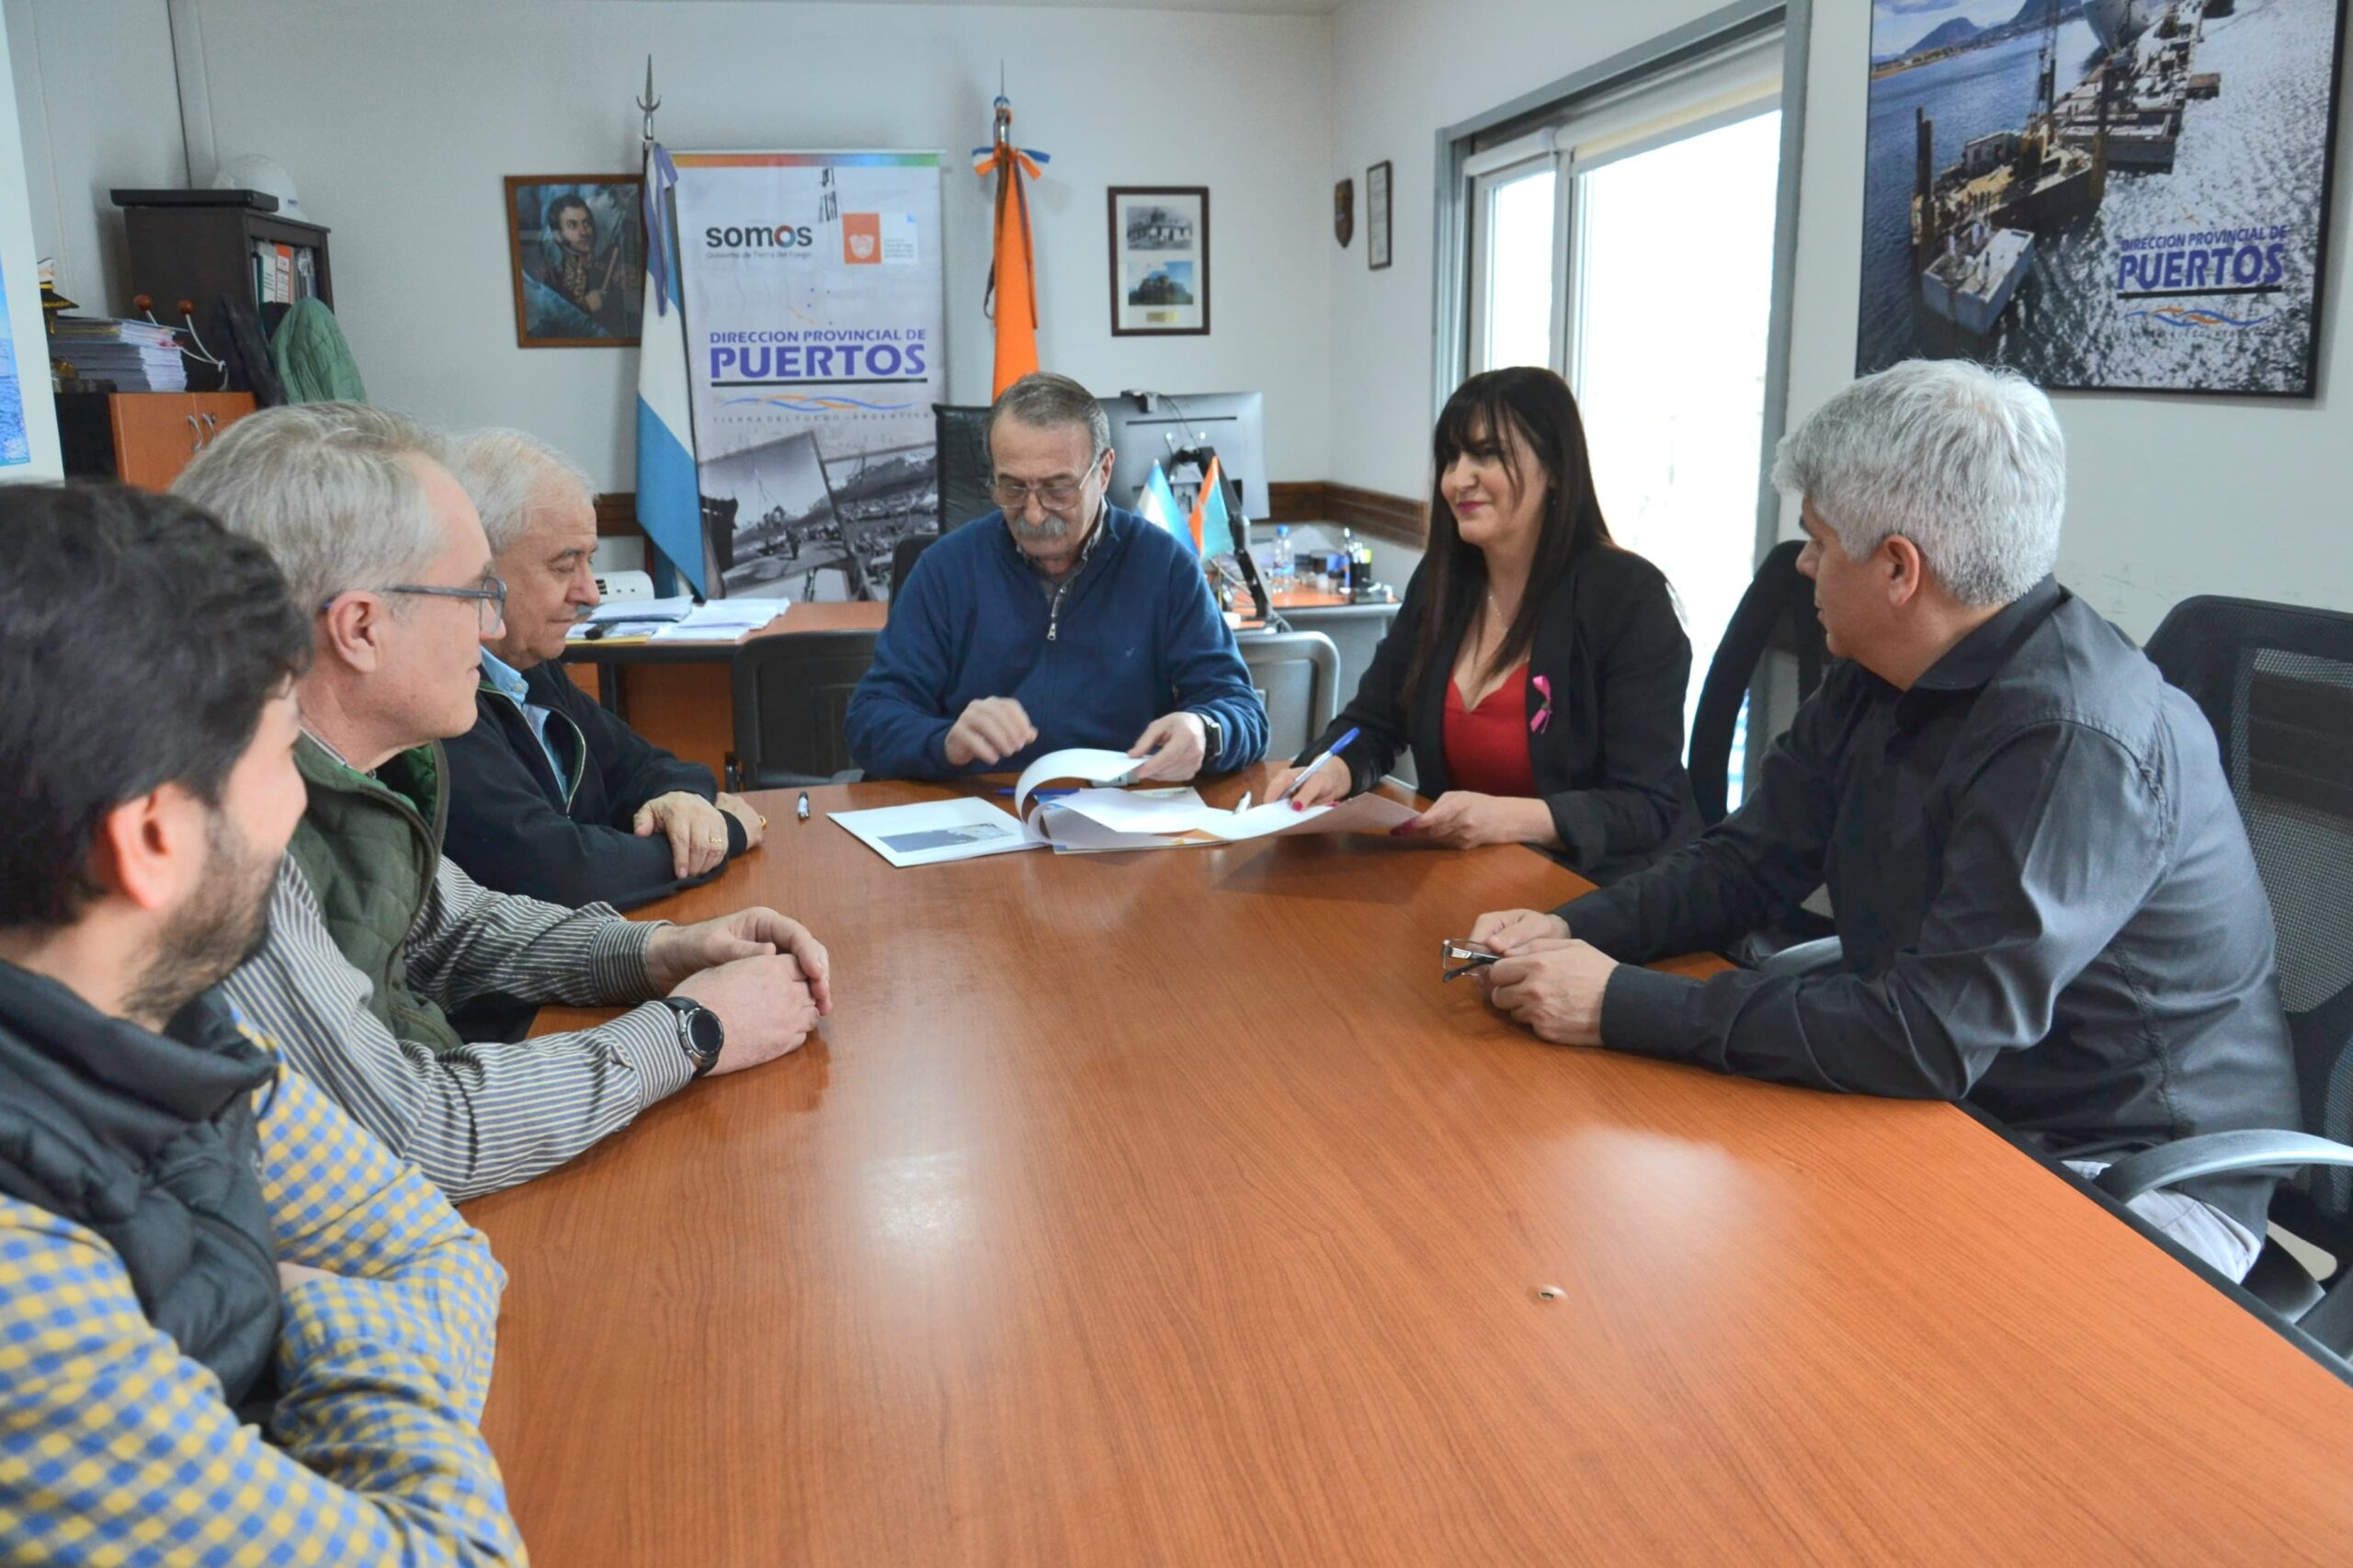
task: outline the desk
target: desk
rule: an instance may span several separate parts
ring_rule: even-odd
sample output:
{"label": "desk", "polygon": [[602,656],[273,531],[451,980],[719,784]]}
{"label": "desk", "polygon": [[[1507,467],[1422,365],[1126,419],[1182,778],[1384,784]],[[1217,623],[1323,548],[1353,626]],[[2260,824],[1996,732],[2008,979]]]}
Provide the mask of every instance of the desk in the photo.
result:
{"label": "desk", "polygon": [[[727,641],[648,641],[615,644],[585,641],[567,643],[564,660],[574,679],[627,722],[642,738],[680,756],[710,767],[715,778],[724,778],[723,760],[733,743],[733,718],[730,674],[736,649],[754,640],[799,632],[846,630],[881,631],[887,617],[887,604],[878,601],[795,602],[761,630]],[[594,669],[593,682],[584,676]]]}
{"label": "desk", "polygon": [[1950,1106],[1842,1098],[1540,1042],[1489,1014],[1469,983],[1438,983],[1436,945],[1485,907],[1552,903],[1581,884],[1515,846],[1451,854],[1363,836],[1096,858],[1029,854],[895,871],[822,813],[944,794],[927,786],[870,784],[814,790],[807,825],[770,793],[771,846],[663,907],[688,919],[767,900],[807,917],[835,956],[838,1007],[823,1041],[745,1076],[694,1085],[569,1167],[467,1208],[511,1273],[485,1426],[535,1557],[551,1563],[2068,1563],[2343,1562],[2353,1529],[2353,1391],[2053,1174]]}
{"label": "desk", "polygon": [[[646,740],[689,760],[704,764],[720,778],[733,737],[730,675],[736,650],[756,639],[799,632],[846,630],[881,631],[887,618],[888,604],[877,601],[794,603],[765,628],[735,640],[567,643],[564,660],[575,682],[624,719]],[[1275,605],[1295,630],[1323,631],[1333,639],[1343,658],[1337,706],[1345,707],[1397,608],[1394,604],[1354,605],[1343,596],[1301,592],[1274,595]],[[1410,781],[1411,757],[1401,757],[1397,770]]]}

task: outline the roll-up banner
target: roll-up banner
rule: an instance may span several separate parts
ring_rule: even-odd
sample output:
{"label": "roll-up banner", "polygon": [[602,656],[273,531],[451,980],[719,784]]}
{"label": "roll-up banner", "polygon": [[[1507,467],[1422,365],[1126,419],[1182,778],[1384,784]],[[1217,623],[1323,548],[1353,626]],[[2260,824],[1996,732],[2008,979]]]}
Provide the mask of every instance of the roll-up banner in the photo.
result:
{"label": "roll-up banner", "polygon": [[887,597],[892,549],[900,537],[933,527],[938,496],[932,404],[946,401],[940,155],[938,152],[705,153],[673,153],[692,412],[712,592],[808,600]]}

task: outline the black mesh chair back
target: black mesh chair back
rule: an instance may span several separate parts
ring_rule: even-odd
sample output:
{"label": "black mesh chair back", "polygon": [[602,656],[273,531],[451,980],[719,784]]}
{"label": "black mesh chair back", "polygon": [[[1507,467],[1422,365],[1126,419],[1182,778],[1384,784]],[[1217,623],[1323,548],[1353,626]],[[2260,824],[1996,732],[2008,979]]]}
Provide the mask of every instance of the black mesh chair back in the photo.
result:
{"label": "black mesh chair back", "polygon": [[939,539],[940,534],[935,532],[908,535],[899,540],[893,549],[891,597],[894,600],[922,552]]}
{"label": "black mesh chair back", "polygon": [[933,404],[938,459],[938,532],[945,532],[995,509],[989,487],[993,468],[985,440],[987,406]]}
{"label": "black mesh chair back", "polygon": [[1242,635],[1237,641],[1253,682],[1267,711],[1269,731],[1267,756],[1279,762],[1294,756],[1323,733],[1336,714],[1340,661],[1332,639],[1314,631]]}
{"label": "black mesh chair back", "polygon": [[870,665],[877,634],[870,630],[791,632],[753,639],[739,649],[732,671],[733,751],[738,788],[748,790],[801,786],[826,782],[852,766],[846,738],[846,714],[850,696]]}
{"label": "black mesh chair back", "polygon": [[1709,667],[1692,724],[1688,751],[1688,769],[1703,820],[1711,826],[1726,816],[1730,754],[1742,708],[1766,653],[1777,645],[1795,652],[1801,699],[1811,696],[1820,683],[1825,660],[1824,635],[1815,613],[1812,582],[1795,567],[1804,541],[1780,542],[1765,557],[1734,612]]}
{"label": "black mesh chair back", "polygon": [[[2166,679],[2195,699],[2209,720],[2269,900],[2277,935],[2281,997],[2292,1025],[2306,1132],[2353,1143],[2353,614],[2202,596],[2175,607],[2145,648]],[[2273,1211],[2288,1228],[2345,1258],[2353,1256],[2353,1171],[2307,1166],[2281,1189]]]}

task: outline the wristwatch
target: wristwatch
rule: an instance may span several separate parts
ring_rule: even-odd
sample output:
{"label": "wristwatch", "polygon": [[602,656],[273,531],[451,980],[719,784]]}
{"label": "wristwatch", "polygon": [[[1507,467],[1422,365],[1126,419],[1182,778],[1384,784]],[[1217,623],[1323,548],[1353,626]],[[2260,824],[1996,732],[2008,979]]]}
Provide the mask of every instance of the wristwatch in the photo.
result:
{"label": "wristwatch", "polygon": [[1222,752],[1224,742],[1224,733],[1222,722],[1214,714],[1203,710],[1188,710],[1204,724],[1206,738],[1204,764],[1213,762]]}
{"label": "wristwatch", "polygon": [[676,1014],[680,1047],[693,1067],[693,1076],[698,1078],[709,1073],[720,1058],[723,1045],[723,1028],[719,1016],[690,999],[674,996],[663,999],[663,1004]]}

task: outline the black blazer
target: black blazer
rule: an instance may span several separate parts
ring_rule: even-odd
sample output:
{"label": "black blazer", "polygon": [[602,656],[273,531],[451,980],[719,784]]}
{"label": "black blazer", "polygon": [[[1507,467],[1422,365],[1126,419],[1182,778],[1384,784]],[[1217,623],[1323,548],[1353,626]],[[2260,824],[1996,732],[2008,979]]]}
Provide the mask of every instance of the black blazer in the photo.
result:
{"label": "black blazer", "polygon": [[[574,907],[600,901],[626,910],[709,879],[676,879],[667,835],[635,836],[631,826],[636,810],[652,798],[679,790],[713,800],[717,787],[710,770],[644,741],[574,684],[558,662],[549,661],[523,673],[528,697],[552,711],[548,733],[564,771],[555,773],[520,707],[483,680],[478,687],[478,722],[469,733],[444,743],[450,779],[445,854],[483,887]],[[746,848],[742,824],[727,817],[730,858]]]}
{"label": "black blazer", "polygon": [[[1530,733],[1532,772],[1563,845],[1556,857],[1600,884],[1643,868],[1694,835],[1701,825],[1683,760],[1685,700],[1692,652],[1665,577],[1645,558],[1607,546],[1579,558],[1543,605],[1529,660],[1528,713],[1531,722],[1545,702],[1533,677],[1548,677],[1553,711],[1543,731]],[[1411,713],[1405,711],[1403,687],[1423,615],[1438,612],[1428,597],[1426,566],[1416,568],[1400,608],[1351,701],[1299,761],[1309,760],[1353,725],[1362,733],[1342,756],[1351,766],[1354,793],[1371,789],[1410,746],[1422,792],[1434,798],[1450,788],[1443,754],[1443,707],[1464,627],[1443,637]]]}

